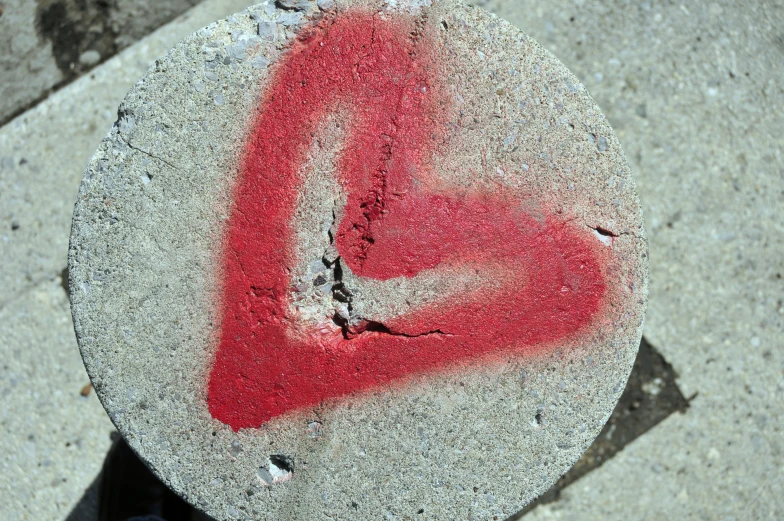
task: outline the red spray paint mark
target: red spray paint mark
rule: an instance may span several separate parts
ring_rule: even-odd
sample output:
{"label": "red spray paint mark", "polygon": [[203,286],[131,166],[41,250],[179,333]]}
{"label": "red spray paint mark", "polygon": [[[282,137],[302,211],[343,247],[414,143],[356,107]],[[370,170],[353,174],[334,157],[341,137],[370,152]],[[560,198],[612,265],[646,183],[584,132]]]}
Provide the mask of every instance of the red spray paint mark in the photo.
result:
{"label": "red spray paint mark", "polygon": [[[296,43],[275,69],[273,78],[249,137],[227,231],[221,337],[208,386],[208,405],[212,416],[236,429],[259,426],[278,415],[356,392],[386,386],[411,374],[434,372],[500,354],[533,352],[579,330],[599,311],[605,288],[600,264],[584,233],[551,217],[538,220],[520,210],[520,201],[503,194],[475,193],[447,195],[424,188],[433,140],[446,109],[426,58],[431,49],[412,34],[413,22],[403,17],[387,20],[353,12],[321,23]],[[349,126],[338,163],[339,179],[347,193],[347,202],[335,241],[343,262],[358,276],[380,279],[413,276],[428,268],[444,272],[495,266],[499,279],[485,291],[454,297],[346,336],[336,334],[331,340],[308,340],[292,333],[288,301],[291,283],[287,267],[294,265],[292,224],[297,196],[302,184],[299,173],[315,129],[336,106],[349,111]]]}

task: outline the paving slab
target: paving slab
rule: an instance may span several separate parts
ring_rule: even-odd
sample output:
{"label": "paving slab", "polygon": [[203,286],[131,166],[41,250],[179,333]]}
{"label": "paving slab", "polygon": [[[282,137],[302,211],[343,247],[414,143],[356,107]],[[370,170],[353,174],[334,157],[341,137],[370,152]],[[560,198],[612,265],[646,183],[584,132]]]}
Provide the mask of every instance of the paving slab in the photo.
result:
{"label": "paving slab", "polygon": [[572,464],[601,429],[623,389],[639,343],[646,290],[647,252],[632,178],[613,132],[578,80],[531,39],[485,11],[453,2],[388,4],[372,1],[329,3],[302,2],[292,9],[265,3],[199,30],[158,61],[122,102],[119,119],[90,162],[77,199],[69,260],[70,286],[77,338],[97,392],[119,431],[162,480],[206,512],[220,519],[389,518],[507,517],[547,488]]}
{"label": "paving slab", "polygon": [[193,6],[199,0],[172,0],[165,2],[149,2],[145,0],[121,0],[113,2],[81,2],[70,0],[5,0],[0,6],[0,126],[44,98],[52,91],[58,89],[114,55]]}
{"label": "paving slab", "polygon": [[629,445],[612,460],[565,490],[563,500],[528,514],[533,518],[661,519],[676,514],[685,519],[776,519],[782,516],[781,436],[784,386],[782,367],[784,317],[781,303],[784,243],[782,154],[784,150],[778,129],[784,124],[780,35],[782,17],[781,2],[627,3],[559,1],[541,4],[495,1],[484,5],[529,33],[560,58],[583,80],[616,130],[638,181],[651,242],[651,296],[644,334],[679,372],[678,384],[692,405],[684,415],[676,414]]}
{"label": "paving slab", "polygon": [[[116,118],[116,108],[125,93],[157,57],[194,29],[243,8],[247,2],[206,2],[72,84],[0,129],[0,202],[2,226],[0,233],[0,256],[3,266],[0,276],[0,353],[4,361],[0,380],[3,386],[1,445],[4,455],[0,487],[4,499],[0,504],[0,519],[64,519],[97,475],[109,444],[109,432],[114,429],[92,393],[83,398],[80,392],[89,381],[83,367],[74,336],[65,291],[61,283],[67,261],[67,242],[74,199],[86,164],[96,145]],[[80,513],[95,513],[88,503]]]}
{"label": "paving slab", "polygon": [[216,19],[246,7],[251,2],[204,3],[79,80],[0,129],[0,217],[2,224],[0,235],[4,268],[0,275],[3,291],[0,295],[0,309],[27,289],[65,269],[72,203],[85,166],[97,144],[116,119],[117,106],[125,93],[148,68],[153,61],[190,32]]}
{"label": "paving slab", "polygon": [[0,428],[3,434],[3,457],[0,463],[0,489],[4,498],[0,512],[4,519],[63,519],[96,475],[110,442],[109,434],[113,430],[94,393],[90,391],[89,380],[76,351],[67,295],[58,276],[35,287],[22,298],[0,311],[0,347],[3,361],[1,377],[3,401],[0,405]]}

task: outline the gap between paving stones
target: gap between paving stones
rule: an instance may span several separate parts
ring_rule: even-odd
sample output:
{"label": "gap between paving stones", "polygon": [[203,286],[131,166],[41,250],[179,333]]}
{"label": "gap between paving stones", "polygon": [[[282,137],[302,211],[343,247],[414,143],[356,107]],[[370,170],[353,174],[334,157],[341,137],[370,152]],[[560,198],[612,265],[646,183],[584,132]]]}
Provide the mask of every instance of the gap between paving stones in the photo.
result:
{"label": "gap between paving stones", "polygon": [[53,277],[62,269],[67,253],[67,243],[76,191],[91,153],[117,118],[117,106],[127,91],[144,73],[152,62],[193,30],[240,10],[255,2],[246,0],[219,1],[213,0],[201,3],[186,13],[50,96],[44,101],[0,128],[0,202],[2,225],[0,244],[4,244],[2,254],[5,269],[0,274],[0,282],[4,289],[0,302],[0,309],[24,295],[26,291]]}
{"label": "gap between paving stones", "polygon": [[74,0],[7,0],[0,5],[0,126],[33,107],[50,95],[112,57],[199,2],[199,0],[169,0],[163,3],[144,0],[96,1],[85,2]]}

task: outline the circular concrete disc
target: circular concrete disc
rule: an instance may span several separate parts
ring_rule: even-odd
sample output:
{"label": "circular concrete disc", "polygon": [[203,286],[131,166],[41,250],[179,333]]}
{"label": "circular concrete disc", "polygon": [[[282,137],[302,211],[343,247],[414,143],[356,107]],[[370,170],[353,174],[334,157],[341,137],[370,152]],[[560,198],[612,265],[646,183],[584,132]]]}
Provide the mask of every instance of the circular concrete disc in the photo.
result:
{"label": "circular concrete disc", "polygon": [[71,301],[79,345],[97,393],[117,428],[162,480],[202,510],[219,519],[504,519],[547,489],[572,465],[601,429],[624,387],[640,340],[647,285],[647,249],[633,180],[616,136],[580,82],[549,53],[505,21],[456,1],[289,1],[257,6],[196,32],[158,61],[125,98],[117,121],[89,164],[76,204],[69,260]]}

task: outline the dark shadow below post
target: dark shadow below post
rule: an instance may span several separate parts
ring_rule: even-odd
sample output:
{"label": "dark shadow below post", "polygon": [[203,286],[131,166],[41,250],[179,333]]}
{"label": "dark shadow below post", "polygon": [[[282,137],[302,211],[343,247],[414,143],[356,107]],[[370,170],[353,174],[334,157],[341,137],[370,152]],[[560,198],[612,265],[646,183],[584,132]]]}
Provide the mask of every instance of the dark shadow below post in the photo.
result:
{"label": "dark shadow below post", "polygon": [[163,484],[135,454],[118,433],[114,433],[115,441],[108,453],[100,473],[88,488],[83,496],[67,517],[65,521],[123,521],[140,516],[156,516],[167,521],[215,521],[210,517],[205,515],[187,503]]}
{"label": "dark shadow below post", "polygon": [[686,400],[676,383],[677,374],[663,356],[643,337],[635,363],[624,391],[609,420],[595,440],[573,467],[548,490],[521,511],[507,519],[507,521],[518,521],[526,514],[540,505],[558,501],[562,490],[601,465],[621,451],[623,447],[655,426],[676,411],[682,413],[686,411],[693,396]]}

